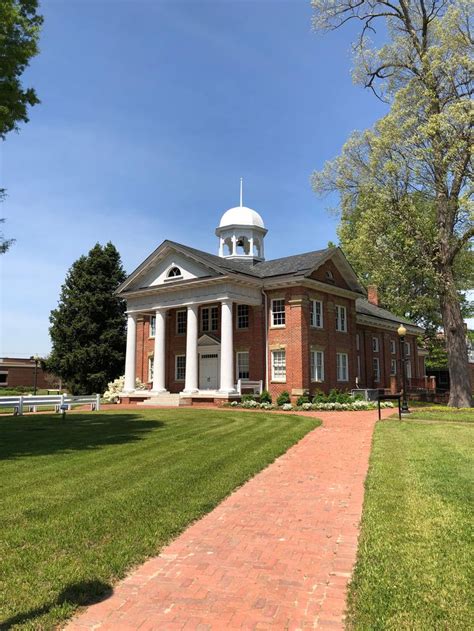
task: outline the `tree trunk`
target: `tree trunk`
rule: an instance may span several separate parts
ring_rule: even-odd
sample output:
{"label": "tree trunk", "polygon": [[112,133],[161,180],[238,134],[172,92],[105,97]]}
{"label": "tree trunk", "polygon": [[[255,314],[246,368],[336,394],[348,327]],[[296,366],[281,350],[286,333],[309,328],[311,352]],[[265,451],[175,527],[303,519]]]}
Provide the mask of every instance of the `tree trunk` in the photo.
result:
{"label": "tree trunk", "polygon": [[466,332],[451,268],[448,267],[442,270],[442,286],[440,294],[440,303],[444,329],[450,379],[450,395],[448,405],[454,407],[472,407],[472,389],[470,380],[466,336]]}

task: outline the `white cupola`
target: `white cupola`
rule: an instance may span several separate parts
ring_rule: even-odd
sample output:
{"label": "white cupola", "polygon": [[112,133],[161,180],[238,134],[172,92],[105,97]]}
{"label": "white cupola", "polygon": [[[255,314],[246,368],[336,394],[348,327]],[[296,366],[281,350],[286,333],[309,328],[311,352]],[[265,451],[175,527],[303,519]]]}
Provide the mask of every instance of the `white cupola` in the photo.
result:
{"label": "white cupola", "polygon": [[215,234],[219,237],[219,256],[225,258],[244,260],[255,260],[260,261],[264,260],[264,238],[267,232],[262,217],[254,210],[242,205],[242,179],[241,177],[240,188],[240,206],[229,209],[223,214]]}

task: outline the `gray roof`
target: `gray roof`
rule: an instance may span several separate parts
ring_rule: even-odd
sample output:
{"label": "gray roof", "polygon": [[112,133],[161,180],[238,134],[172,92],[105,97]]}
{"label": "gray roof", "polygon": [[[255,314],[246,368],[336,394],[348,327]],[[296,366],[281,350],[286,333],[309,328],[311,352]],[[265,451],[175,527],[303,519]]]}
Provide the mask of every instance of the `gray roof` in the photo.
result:
{"label": "gray roof", "polygon": [[167,240],[166,243],[179,248],[214,266],[227,271],[246,274],[258,278],[265,278],[284,275],[301,275],[309,272],[332,250],[337,248],[329,248],[262,262],[236,260],[223,258],[182,244]]}
{"label": "gray roof", "polygon": [[367,300],[362,298],[356,298],[356,312],[362,314],[398,323],[402,323],[422,329],[416,324],[404,317],[398,316],[387,310],[371,303]]}

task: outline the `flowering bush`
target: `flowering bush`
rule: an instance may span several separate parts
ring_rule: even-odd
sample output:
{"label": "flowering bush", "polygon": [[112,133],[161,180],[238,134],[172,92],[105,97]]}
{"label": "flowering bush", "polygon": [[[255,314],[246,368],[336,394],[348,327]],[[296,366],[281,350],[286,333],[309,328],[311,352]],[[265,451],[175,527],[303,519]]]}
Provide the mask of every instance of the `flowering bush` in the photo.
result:
{"label": "flowering bush", "polygon": [[293,407],[291,403],[284,403],[281,407],[281,409],[285,411],[289,411],[293,409]]}
{"label": "flowering bush", "polygon": [[246,408],[256,408],[260,406],[260,404],[256,401],[253,399],[248,399],[243,401],[242,402],[241,407]]}
{"label": "flowering bush", "polygon": [[[117,403],[119,400],[119,394],[123,392],[125,380],[125,376],[124,375],[108,383],[108,387],[103,395],[103,399],[107,402],[112,403]],[[146,386],[137,378],[136,380],[135,389],[138,390],[145,390]]]}

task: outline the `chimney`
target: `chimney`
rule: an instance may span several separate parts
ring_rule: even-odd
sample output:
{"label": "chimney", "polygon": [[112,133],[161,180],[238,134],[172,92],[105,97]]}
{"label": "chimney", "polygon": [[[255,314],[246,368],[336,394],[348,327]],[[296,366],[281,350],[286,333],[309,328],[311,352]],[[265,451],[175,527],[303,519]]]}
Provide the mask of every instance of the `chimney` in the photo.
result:
{"label": "chimney", "polygon": [[368,297],[368,301],[372,304],[376,306],[378,306],[378,290],[377,285],[369,285],[367,288]]}

